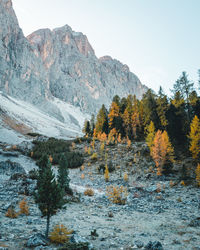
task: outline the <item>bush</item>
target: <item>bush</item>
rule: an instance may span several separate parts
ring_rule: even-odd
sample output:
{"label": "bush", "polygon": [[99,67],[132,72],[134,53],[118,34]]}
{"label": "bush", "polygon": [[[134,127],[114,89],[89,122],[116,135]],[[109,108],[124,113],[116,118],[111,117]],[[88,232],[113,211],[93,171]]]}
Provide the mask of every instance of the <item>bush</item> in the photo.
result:
{"label": "bush", "polygon": [[93,161],[96,161],[97,159],[97,153],[93,153],[91,157],[92,162]]}
{"label": "bush", "polygon": [[84,191],[84,195],[89,196],[93,196],[94,194],[94,190],[90,188],[89,188]]}
{"label": "bush", "polygon": [[37,180],[38,175],[38,171],[34,168],[34,169],[29,171],[28,177],[33,180]]}
{"label": "bush", "polygon": [[25,197],[23,200],[19,202],[19,206],[20,210],[19,214],[22,214],[29,215],[29,207],[25,199]]}
{"label": "bush", "polygon": [[111,160],[108,162],[108,167],[109,173],[113,172],[115,170],[115,166],[113,164]]}
{"label": "bush", "polygon": [[100,166],[98,168],[99,173],[103,173],[104,175],[105,169],[105,165],[104,164],[100,164]]}
{"label": "bush", "polygon": [[83,155],[78,152],[70,152],[70,148],[71,142],[63,140],[61,140],[53,138],[50,138],[46,141],[34,141],[35,147],[34,145],[32,156],[34,159],[39,160],[42,156],[46,154],[50,157],[53,164],[58,164],[62,155],[64,155],[66,158],[68,162],[68,168],[75,168],[81,166],[83,163]]}
{"label": "bush", "polygon": [[11,208],[8,208],[7,213],[6,212],[5,216],[13,219],[13,218],[17,218],[18,216],[18,215],[15,211],[13,207],[9,207]]}
{"label": "bush", "polygon": [[51,242],[59,244],[64,243],[66,243],[69,239],[69,235],[73,233],[73,230],[69,231],[67,229],[64,225],[60,224],[62,225],[56,225],[53,230],[50,234],[50,235],[49,239],[50,237]]}
{"label": "bush", "polygon": [[127,189],[122,186],[118,187],[119,186],[108,186],[106,191],[108,199],[113,203],[123,205],[127,202],[126,201],[128,194]]}

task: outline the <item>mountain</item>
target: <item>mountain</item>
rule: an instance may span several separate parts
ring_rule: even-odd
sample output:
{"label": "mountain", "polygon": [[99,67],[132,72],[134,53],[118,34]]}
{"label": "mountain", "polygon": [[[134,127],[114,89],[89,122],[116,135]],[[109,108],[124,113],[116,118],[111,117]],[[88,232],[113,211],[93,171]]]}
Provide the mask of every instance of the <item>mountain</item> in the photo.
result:
{"label": "mountain", "polygon": [[33,46],[35,55],[42,59],[44,67],[47,71],[49,84],[52,95],[81,108],[81,110],[86,110],[90,113],[96,112],[103,103],[108,107],[114,95],[118,95],[121,97],[127,96],[129,94],[135,94],[140,99],[147,88],[142,85],[137,76],[130,72],[128,66],[123,64],[109,56],[105,56],[98,59],[95,55],[95,53],[86,36],[79,32],[75,32],[67,25],[53,30],[45,29],[38,30],[27,37],[31,45]]}
{"label": "mountain", "polygon": [[[109,105],[114,95],[118,94],[121,97],[130,94],[135,94],[139,99],[148,88],[141,84],[137,76],[132,73],[127,66],[108,56],[97,58],[93,49],[86,36],[79,32],[74,32],[67,24],[63,27],[52,30],[46,29],[39,30],[33,33],[26,38],[19,26],[17,18],[13,9],[11,0],[0,0],[0,87],[1,95],[7,96],[10,101],[13,97],[16,100],[23,101],[24,108],[30,104],[48,116],[56,119],[67,127],[72,128],[81,131],[81,127],[83,123],[83,119],[78,119],[76,113],[80,110],[81,117],[88,117],[88,114],[96,113],[102,104]],[[0,101],[0,106],[6,113],[6,108]],[[65,104],[71,106],[72,104],[74,108],[66,108]],[[58,102],[63,104],[58,106]],[[63,108],[67,109],[63,112]]]}

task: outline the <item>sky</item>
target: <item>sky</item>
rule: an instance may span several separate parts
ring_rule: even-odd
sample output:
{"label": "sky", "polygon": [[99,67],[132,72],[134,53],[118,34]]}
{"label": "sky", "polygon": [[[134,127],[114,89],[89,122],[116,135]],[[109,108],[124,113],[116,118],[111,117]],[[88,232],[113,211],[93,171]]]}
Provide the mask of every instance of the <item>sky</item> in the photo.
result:
{"label": "sky", "polygon": [[75,31],[84,33],[95,51],[97,57],[108,55],[116,59],[129,66],[130,70],[138,76],[142,83],[157,92],[161,85],[167,94],[170,94],[170,90],[183,71],[187,72],[190,79],[197,83],[198,77],[197,71],[200,69],[200,34],[199,30],[200,24],[200,0],[55,0],[13,0],[13,6],[24,34],[27,35],[38,29],[45,28],[53,29],[68,24]]}

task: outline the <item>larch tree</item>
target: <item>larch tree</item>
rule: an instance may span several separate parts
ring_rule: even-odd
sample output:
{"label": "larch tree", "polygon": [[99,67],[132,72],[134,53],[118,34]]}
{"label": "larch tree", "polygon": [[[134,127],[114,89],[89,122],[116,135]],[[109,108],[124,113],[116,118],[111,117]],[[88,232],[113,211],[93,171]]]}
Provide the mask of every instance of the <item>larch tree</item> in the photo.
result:
{"label": "larch tree", "polygon": [[147,132],[146,143],[149,148],[150,152],[151,155],[152,152],[152,147],[154,142],[155,132],[156,134],[155,129],[155,127],[153,122],[151,121],[148,127],[147,128]]}
{"label": "larch tree", "polygon": [[196,160],[198,160],[200,156],[200,121],[198,117],[196,116],[195,116],[192,121],[190,127],[189,140],[190,138],[190,145],[189,149],[191,153],[193,158]]}
{"label": "larch tree", "polygon": [[157,175],[162,175],[164,165],[169,162],[174,162],[174,150],[169,139],[168,135],[166,131],[162,132],[161,130],[158,130],[155,135],[151,153],[152,157],[153,158],[157,168]]}

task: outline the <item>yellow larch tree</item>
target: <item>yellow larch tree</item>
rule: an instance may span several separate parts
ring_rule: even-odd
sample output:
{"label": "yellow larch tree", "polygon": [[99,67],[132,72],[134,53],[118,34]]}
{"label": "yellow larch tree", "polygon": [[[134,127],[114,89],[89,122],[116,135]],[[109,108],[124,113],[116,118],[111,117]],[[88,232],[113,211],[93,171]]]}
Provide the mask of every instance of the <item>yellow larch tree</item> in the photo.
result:
{"label": "yellow larch tree", "polygon": [[195,114],[195,116],[192,121],[190,127],[190,132],[189,137],[190,141],[190,145],[189,149],[191,153],[193,158],[197,160],[200,156],[200,123],[199,119]]}
{"label": "yellow larch tree", "polygon": [[151,155],[152,147],[154,142],[155,132],[155,127],[153,122],[151,121],[148,127],[147,128],[147,132],[146,143],[149,148],[150,152]]}
{"label": "yellow larch tree", "polygon": [[162,173],[163,167],[166,162],[174,162],[174,150],[169,139],[168,135],[166,131],[162,132],[161,130],[158,130],[155,135],[154,142],[153,140],[153,145],[151,149],[151,154],[154,161],[156,165],[157,169],[157,175],[161,175]]}

